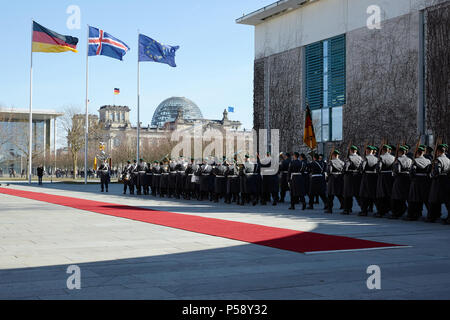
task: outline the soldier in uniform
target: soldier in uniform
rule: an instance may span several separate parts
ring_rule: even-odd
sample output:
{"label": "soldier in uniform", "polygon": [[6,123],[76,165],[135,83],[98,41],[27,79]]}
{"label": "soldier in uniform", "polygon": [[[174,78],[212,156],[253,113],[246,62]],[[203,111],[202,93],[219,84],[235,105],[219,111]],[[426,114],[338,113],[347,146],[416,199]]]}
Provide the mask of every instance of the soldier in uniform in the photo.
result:
{"label": "soldier in uniform", "polygon": [[267,152],[266,157],[262,158],[264,159],[257,158],[258,163],[261,169],[262,183],[261,205],[266,205],[266,202],[272,200],[272,205],[276,206],[278,201],[279,187],[279,178],[278,174],[279,168],[273,169],[271,167],[271,160],[272,160],[270,152]]}
{"label": "soldier in uniform", "polygon": [[423,205],[428,202],[429,191],[431,182],[429,176],[431,169],[431,161],[423,156],[426,150],[426,146],[420,146],[417,152],[410,171],[410,175],[411,181],[408,198],[408,213],[404,220],[410,221],[414,221],[419,219],[422,215]]}
{"label": "soldier in uniform", "polygon": [[243,173],[245,175],[244,186],[244,192],[249,202],[250,202],[255,206],[258,201],[258,191],[259,183],[258,179],[260,175],[258,171],[257,164],[256,164],[249,160],[250,159],[249,155],[246,155],[244,164]]}
{"label": "soldier in uniform", "polygon": [[290,162],[288,170],[288,175],[289,179],[288,181],[290,185],[290,196],[291,204],[288,210],[295,210],[295,205],[298,199],[302,204],[302,210],[306,210],[306,201],[305,197],[306,193],[305,184],[305,179],[308,177],[303,174],[307,169],[307,164],[303,161],[299,161],[299,153],[295,151],[294,155],[294,159]]}
{"label": "soldier in uniform", "polygon": [[434,148],[427,146],[423,145],[421,146],[426,148],[426,153],[424,155],[425,158],[431,161],[433,161],[433,156],[432,154],[434,150],[432,149]]}
{"label": "soldier in uniform", "polygon": [[394,179],[392,174],[395,157],[391,153],[393,148],[389,145],[384,145],[380,154],[377,167],[378,174],[377,187],[377,213],[373,216],[378,217],[382,217],[386,215],[390,210],[390,202],[392,191],[392,187]]}
{"label": "soldier in uniform", "polygon": [[183,196],[185,183],[186,177],[186,173],[185,173],[187,165],[187,161],[186,163],[182,158],[177,162],[176,169],[176,185],[175,196],[178,200],[179,199]]}
{"label": "soldier in uniform", "polygon": [[405,146],[401,146],[398,151],[399,155],[395,162],[393,166],[394,182],[392,187],[391,204],[391,210],[392,214],[388,217],[391,219],[397,219],[404,215],[407,209],[407,205],[406,203],[408,199],[410,187],[410,172],[413,161],[407,155],[409,149]]}
{"label": "soldier in uniform", "polygon": [[137,189],[138,174],[137,167],[138,165],[136,160],[133,160],[132,168],[131,173],[131,179],[133,186],[133,190],[136,189]]}
{"label": "soldier in uniform", "polygon": [[151,163],[146,163],[145,171],[144,188],[144,195],[149,195],[152,182],[152,167]]}
{"label": "soldier in uniform", "polygon": [[189,163],[186,164],[185,174],[184,187],[184,199],[189,200],[190,200],[193,195],[193,191],[194,183],[193,179],[194,173],[194,158],[191,158]]}
{"label": "soldier in uniform", "polygon": [[200,196],[199,200],[202,201],[206,198],[207,199],[209,198],[210,188],[210,182],[211,178],[210,177],[212,174],[212,161],[208,159],[206,159],[203,164],[201,169],[200,184]]}
{"label": "soldier in uniform", "polygon": [[160,197],[162,198],[170,191],[168,190],[169,184],[169,164],[167,160],[168,159],[164,159],[163,165],[161,167],[160,187]]}
{"label": "soldier in uniform", "polygon": [[135,172],[137,173],[136,186],[137,184],[137,195],[141,195],[142,193],[142,188],[144,187],[146,175],[146,168],[147,166],[143,159],[139,159],[139,163],[137,164]]}
{"label": "soldier in uniform", "polygon": [[104,160],[102,164],[100,166],[98,170],[99,174],[100,174],[101,186],[101,192],[104,192],[106,188],[106,192],[108,192],[108,185],[110,181],[108,180],[110,179],[109,166],[107,160]]}
{"label": "soldier in uniform", "polygon": [[176,186],[176,178],[177,172],[176,168],[177,164],[176,163],[173,159],[169,159],[169,167],[168,186],[168,198],[170,198],[173,196],[175,196]]}
{"label": "soldier in uniform", "polygon": [[201,160],[196,160],[194,167],[193,165],[194,176],[192,179],[192,180],[194,184],[194,193],[196,196],[197,200],[201,201],[200,200],[201,198],[200,183],[202,174],[203,164]]}
{"label": "soldier in uniform", "polygon": [[239,192],[240,192],[239,175],[239,168],[236,160],[233,160],[231,164],[228,165],[226,173],[227,187],[227,198],[225,202],[229,204],[233,202],[240,203]]}
{"label": "soldier in uniform", "polygon": [[341,153],[337,150],[334,150],[332,154],[331,159],[328,163],[327,168],[327,177],[328,181],[327,188],[327,196],[328,202],[327,209],[324,211],[327,213],[332,213],[334,198],[335,197],[339,198],[340,203],[343,203],[343,191],[344,185],[343,172],[345,163],[339,159]]}
{"label": "soldier in uniform", "polygon": [[378,163],[378,159],[374,155],[375,147],[371,146],[367,146],[366,151],[365,149],[366,155],[365,159],[361,165],[361,169],[362,175],[361,179],[360,194],[359,192],[360,199],[361,211],[357,216],[367,216],[370,205],[373,204],[376,199],[377,181],[378,176],[376,169]]}
{"label": "soldier in uniform", "polygon": [[361,182],[361,178],[360,167],[363,161],[362,157],[358,155],[358,147],[351,145],[348,158],[345,163],[344,170],[344,187],[343,191],[344,203],[344,209],[342,214],[349,215],[352,210],[353,204],[353,196],[359,201],[359,194]]}
{"label": "soldier in uniform", "polygon": [[160,190],[161,170],[160,162],[156,161],[154,161],[154,163],[152,167],[152,195],[155,196],[159,195],[160,194]]}
{"label": "soldier in uniform", "polygon": [[281,175],[280,184],[280,203],[284,203],[286,193],[289,189],[288,180],[289,182],[289,174],[288,176],[289,165],[291,161],[291,157],[290,153],[285,153],[287,154],[283,154],[283,159],[281,163],[280,164],[280,171]]}
{"label": "soldier in uniform", "polygon": [[[445,155],[448,148],[448,144],[442,144],[437,147],[434,162],[433,160],[431,175],[431,186],[429,196],[429,202],[430,210],[427,217],[427,222],[434,222],[441,217],[441,210],[442,204],[445,204],[450,217],[450,184],[449,180],[450,168],[450,159]],[[450,219],[448,216],[444,224],[450,224]]]}
{"label": "soldier in uniform", "polygon": [[313,209],[314,199],[317,195],[321,198],[325,206],[325,211],[327,208],[327,199],[325,194],[326,192],[326,183],[324,174],[325,172],[324,162],[319,161],[319,157],[318,153],[313,155],[313,160],[308,166],[308,172],[310,173],[309,190],[309,204],[308,209]]}
{"label": "soldier in uniform", "polygon": [[215,176],[214,183],[214,201],[215,203],[219,202],[219,199],[226,196],[227,192],[227,183],[226,174],[228,167],[225,160],[225,156],[223,162],[218,164],[218,165],[213,168],[213,175]]}
{"label": "soldier in uniform", "polygon": [[134,186],[132,182],[132,176],[133,166],[132,166],[130,161],[127,161],[127,165],[123,168],[122,173],[122,180],[124,185],[124,189],[123,194],[126,194],[127,188],[128,187],[130,194],[134,194]]}

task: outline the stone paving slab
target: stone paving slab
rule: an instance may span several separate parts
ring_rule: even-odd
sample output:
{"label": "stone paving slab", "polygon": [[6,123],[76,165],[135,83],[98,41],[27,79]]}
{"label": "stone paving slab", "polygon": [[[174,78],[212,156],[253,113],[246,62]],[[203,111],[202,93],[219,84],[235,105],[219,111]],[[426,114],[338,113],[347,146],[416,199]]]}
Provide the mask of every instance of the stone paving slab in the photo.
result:
{"label": "stone paving slab", "polygon": [[[225,299],[236,300],[259,299],[450,299],[450,252],[448,245],[450,238],[449,226],[419,222],[394,221],[369,217],[326,215],[320,209],[290,212],[286,203],[278,206],[241,206],[192,201],[121,195],[121,185],[111,185],[109,194],[99,194],[97,185],[82,186],[78,185],[44,184],[44,187],[11,184],[12,188],[169,211],[328,234],[350,236],[369,240],[411,245],[411,248],[307,255],[119,218],[0,194],[0,299]],[[81,268],[82,290],[69,290],[66,285],[68,265],[77,264]],[[381,266],[382,290],[369,290],[366,285],[368,265]]]}

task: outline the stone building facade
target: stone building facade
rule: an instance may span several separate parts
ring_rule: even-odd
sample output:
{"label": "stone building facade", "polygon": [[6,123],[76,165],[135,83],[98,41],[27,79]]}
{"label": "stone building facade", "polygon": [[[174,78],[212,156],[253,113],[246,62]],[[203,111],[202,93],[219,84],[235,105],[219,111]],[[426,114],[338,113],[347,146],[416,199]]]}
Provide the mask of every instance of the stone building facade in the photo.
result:
{"label": "stone building facade", "polygon": [[[366,143],[378,145],[384,140],[393,143],[406,141],[413,146],[420,136],[422,142],[432,144],[438,137],[448,142],[450,138],[450,76],[449,45],[450,29],[450,0],[404,0],[388,1],[366,0],[310,0],[298,1],[284,0],[273,4],[237,19],[237,23],[255,26],[254,101],[254,129],[280,129],[280,150],[293,151],[308,151],[303,143],[304,115],[307,102],[311,108],[320,151],[326,153],[332,146],[344,148],[350,143],[362,146]],[[380,17],[379,26],[376,19],[378,12]]]}

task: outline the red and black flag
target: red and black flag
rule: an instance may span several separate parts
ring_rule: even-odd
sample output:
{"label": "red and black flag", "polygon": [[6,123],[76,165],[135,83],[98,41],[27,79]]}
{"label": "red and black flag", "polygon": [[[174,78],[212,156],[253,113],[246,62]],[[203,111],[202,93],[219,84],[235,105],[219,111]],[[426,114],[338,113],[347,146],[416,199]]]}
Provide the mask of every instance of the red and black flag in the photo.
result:
{"label": "red and black flag", "polygon": [[306,145],[311,149],[313,150],[317,147],[317,143],[315,135],[313,123],[312,118],[311,111],[308,105],[307,104],[306,111],[305,120],[304,135],[303,140]]}
{"label": "red and black flag", "polygon": [[48,29],[33,21],[32,52],[48,52],[57,53],[69,51],[77,52],[76,47],[78,43],[78,38],[75,37],[62,35]]}

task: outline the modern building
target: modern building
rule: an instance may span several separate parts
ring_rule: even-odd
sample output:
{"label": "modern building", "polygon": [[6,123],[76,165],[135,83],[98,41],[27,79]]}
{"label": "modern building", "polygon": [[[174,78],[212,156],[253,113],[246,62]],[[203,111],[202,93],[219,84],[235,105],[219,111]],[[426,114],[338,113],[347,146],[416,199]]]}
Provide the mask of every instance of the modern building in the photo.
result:
{"label": "modern building", "polygon": [[255,35],[254,86],[254,129],[280,129],[280,150],[294,151],[307,149],[302,142],[306,104],[310,106],[320,151],[327,152],[333,145],[344,149],[350,143],[362,145],[367,142],[377,145],[383,140],[392,143],[405,141],[414,145],[418,139],[430,144],[439,138],[450,141],[450,63],[449,59],[450,53],[450,1],[446,0],[281,0],[235,20],[239,24],[254,26]]}
{"label": "modern building", "polygon": [[[0,172],[8,176],[11,168],[16,172],[16,176],[21,174],[22,170],[27,171],[27,167],[29,151],[29,110],[17,109],[0,109]],[[34,110],[32,117],[33,130],[32,131],[32,149],[34,162],[33,169],[41,163],[47,167],[52,165],[50,160],[56,149],[56,119],[64,114],[51,110]]]}

